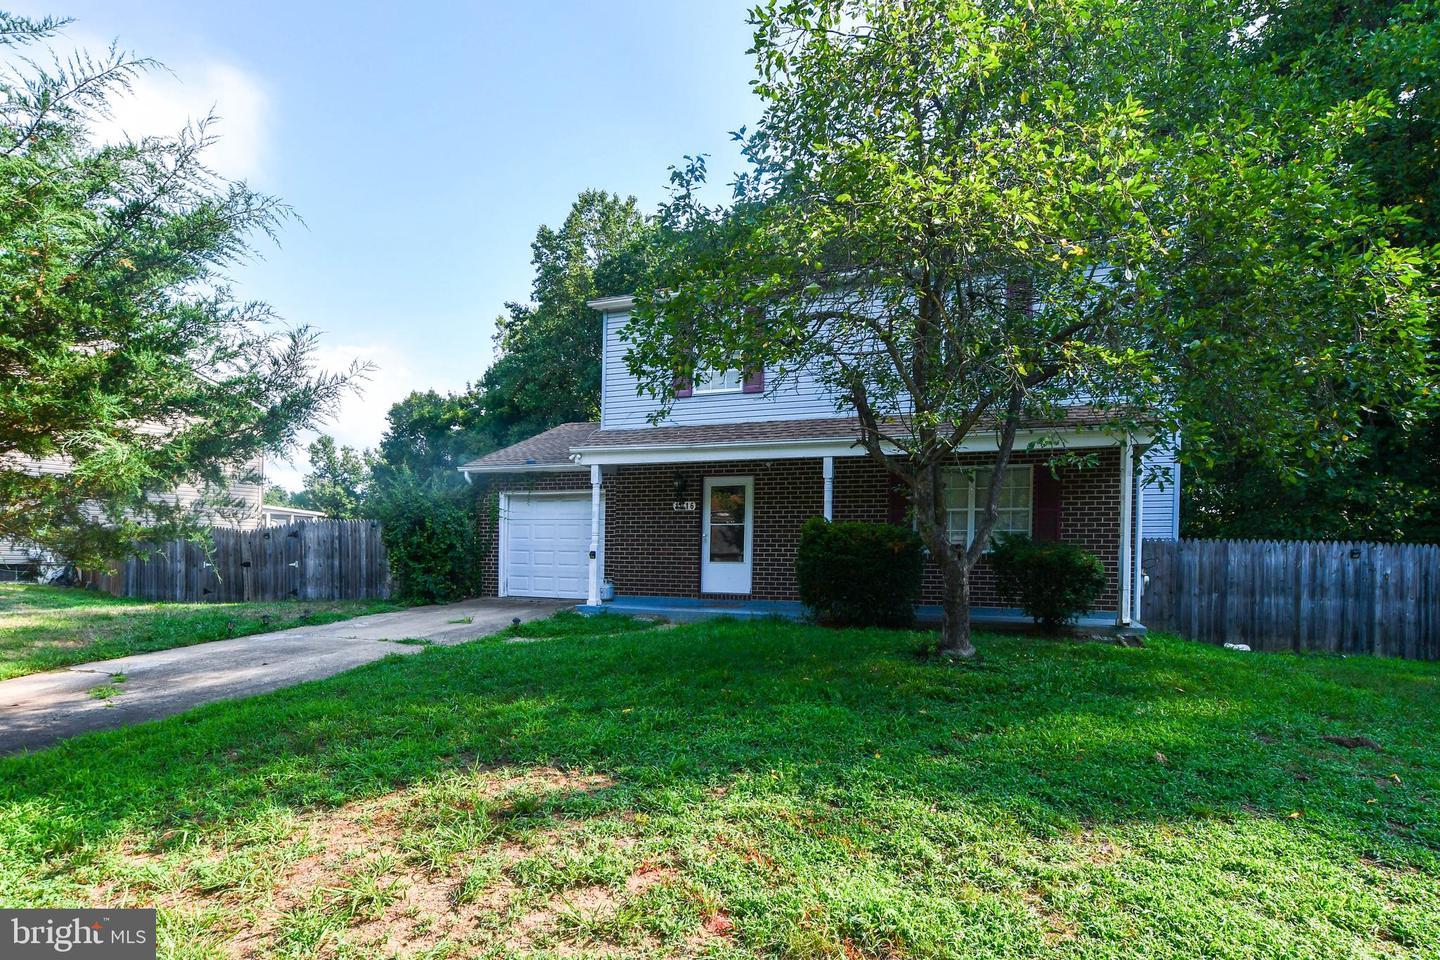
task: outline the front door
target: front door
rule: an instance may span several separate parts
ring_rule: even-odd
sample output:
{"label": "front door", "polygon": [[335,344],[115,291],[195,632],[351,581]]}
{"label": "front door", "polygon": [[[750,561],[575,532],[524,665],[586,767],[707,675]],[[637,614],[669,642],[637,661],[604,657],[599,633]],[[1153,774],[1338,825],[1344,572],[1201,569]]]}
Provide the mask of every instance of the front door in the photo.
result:
{"label": "front door", "polygon": [[704,481],[701,554],[701,593],[746,594],[751,593],[752,579],[753,507],[753,479],[749,477],[708,478]]}

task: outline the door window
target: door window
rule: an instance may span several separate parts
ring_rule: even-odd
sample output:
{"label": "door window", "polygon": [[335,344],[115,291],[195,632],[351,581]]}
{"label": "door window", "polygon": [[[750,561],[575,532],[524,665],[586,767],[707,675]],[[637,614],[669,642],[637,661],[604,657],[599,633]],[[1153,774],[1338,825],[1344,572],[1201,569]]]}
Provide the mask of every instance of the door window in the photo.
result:
{"label": "door window", "polygon": [[733,485],[716,485],[711,487],[709,508],[709,558],[710,562],[733,563],[744,563],[745,557],[746,485],[737,484]]}

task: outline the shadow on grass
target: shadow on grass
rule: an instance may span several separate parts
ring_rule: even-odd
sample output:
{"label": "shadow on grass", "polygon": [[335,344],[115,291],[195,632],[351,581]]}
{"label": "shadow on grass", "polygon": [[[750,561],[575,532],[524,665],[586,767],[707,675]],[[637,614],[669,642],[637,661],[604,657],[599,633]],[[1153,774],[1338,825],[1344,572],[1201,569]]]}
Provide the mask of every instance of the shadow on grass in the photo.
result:
{"label": "shadow on grass", "polygon": [[[84,736],[42,753],[0,761],[0,834],[12,869],[68,853],[122,831],[182,829],[243,822],[279,807],[325,807],[382,794],[452,770],[491,764],[594,770],[615,778],[600,804],[634,809],[696,802],[738,777],[768,777],[795,795],[842,806],[850,793],[908,798],[937,810],[981,810],[1042,835],[1106,824],[1245,817],[1298,818],[1297,828],[1397,864],[1434,863],[1440,835],[1434,810],[1440,787],[1436,710],[1440,671],[1435,665],[1236,654],[1158,637],[1146,649],[1017,638],[984,637],[980,666],[955,668],[917,660],[918,634],[720,622],[643,630],[617,618],[612,627],[561,620],[550,628],[586,634],[522,644],[495,639],[390,658],[339,676],[239,702],[219,704],[127,730]],[[1320,739],[1323,734],[1367,735],[1381,750],[1348,750]],[[527,623],[518,635],[540,639],[547,628]]]}

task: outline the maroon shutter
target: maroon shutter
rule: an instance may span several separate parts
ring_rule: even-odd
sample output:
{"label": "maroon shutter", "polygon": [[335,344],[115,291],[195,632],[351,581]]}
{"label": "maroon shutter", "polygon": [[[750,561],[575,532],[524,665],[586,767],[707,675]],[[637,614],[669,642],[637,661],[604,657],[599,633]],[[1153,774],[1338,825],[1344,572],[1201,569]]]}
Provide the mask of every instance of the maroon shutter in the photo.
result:
{"label": "maroon shutter", "polygon": [[691,377],[678,374],[674,377],[673,383],[674,395],[677,398],[684,398],[693,396],[693,380]]}
{"label": "maroon shutter", "polygon": [[1061,483],[1048,466],[1040,465],[1033,469],[1032,508],[1032,539],[1039,541],[1056,541],[1060,540],[1061,524]]}
{"label": "maroon shutter", "polygon": [[887,522],[897,525],[906,525],[909,519],[910,499],[908,491],[898,481],[891,481],[888,487],[887,510]]}
{"label": "maroon shutter", "polygon": [[765,388],[765,375],[763,367],[751,373],[747,374],[743,382],[742,392],[747,393],[763,393]]}

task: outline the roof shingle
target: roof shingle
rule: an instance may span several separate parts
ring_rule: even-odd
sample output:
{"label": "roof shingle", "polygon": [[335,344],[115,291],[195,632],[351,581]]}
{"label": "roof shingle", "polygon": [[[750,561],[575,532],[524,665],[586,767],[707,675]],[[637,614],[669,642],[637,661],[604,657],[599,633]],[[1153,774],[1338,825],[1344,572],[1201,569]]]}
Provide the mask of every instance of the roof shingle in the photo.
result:
{"label": "roof shingle", "polygon": [[596,431],[600,425],[593,422],[572,422],[557,426],[528,439],[469,461],[459,469],[463,472],[491,472],[507,469],[549,469],[563,468],[584,469],[575,465],[570,459],[571,448],[579,444]]}

